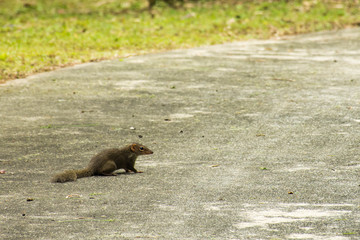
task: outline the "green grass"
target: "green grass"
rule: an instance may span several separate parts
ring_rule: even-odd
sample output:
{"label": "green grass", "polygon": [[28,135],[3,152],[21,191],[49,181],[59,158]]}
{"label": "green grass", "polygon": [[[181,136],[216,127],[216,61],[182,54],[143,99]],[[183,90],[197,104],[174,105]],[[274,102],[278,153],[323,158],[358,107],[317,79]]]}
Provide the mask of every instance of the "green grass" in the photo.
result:
{"label": "green grass", "polygon": [[158,2],[155,8],[155,17],[151,18],[148,12],[143,10],[147,5],[147,0],[0,0],[0,81],[17,78],[21,78],[34,73],[51,70],[56,68],[85,62],[124,57],[134,55],[168,50],[178,48],[187,48],[202,45],[207,45],[247,39],[264,39],[276,36],[340,28],[359,25],[360,21],[360,4],[355,1],[327,1],[323,0],[291,1],[248,1],[224,0],[199,2],[195,3],[187,2],[182,9],[172,9],[162,2]]}

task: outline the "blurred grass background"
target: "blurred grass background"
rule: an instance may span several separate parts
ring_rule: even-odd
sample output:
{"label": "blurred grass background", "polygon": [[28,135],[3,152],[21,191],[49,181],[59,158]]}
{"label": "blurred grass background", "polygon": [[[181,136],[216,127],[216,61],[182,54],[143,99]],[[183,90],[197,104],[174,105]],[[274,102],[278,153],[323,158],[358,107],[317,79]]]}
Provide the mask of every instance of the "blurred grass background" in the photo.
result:
{"label": "blurred grass background", "polygon": [[206,45],[249,39],[264,39],[284,35],[360,26],[360,0],[339,1],[331,0],[259,0],[255,1],[243,0],[186,0],[182,3],[178,3],[176,8],[171,7],[163,1],[158,0],[153,10],[154,18],[147,10],[148,0],[0,0],[0,83],[10,79],[22,78],[34,73],[52,70],[64,66],[106,59],[121,58],[133,55]]}

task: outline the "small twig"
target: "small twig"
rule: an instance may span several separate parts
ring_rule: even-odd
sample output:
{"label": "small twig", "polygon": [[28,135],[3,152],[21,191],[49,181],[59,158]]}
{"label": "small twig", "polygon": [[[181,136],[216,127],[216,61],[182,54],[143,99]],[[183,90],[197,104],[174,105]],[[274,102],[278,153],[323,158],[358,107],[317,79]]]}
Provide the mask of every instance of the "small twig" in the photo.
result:
{"label": "small twig", "polygon": [[276,77],[272,78],[272,80],[282,81],[295,82],[295,80],[282,78],[274,78]]}

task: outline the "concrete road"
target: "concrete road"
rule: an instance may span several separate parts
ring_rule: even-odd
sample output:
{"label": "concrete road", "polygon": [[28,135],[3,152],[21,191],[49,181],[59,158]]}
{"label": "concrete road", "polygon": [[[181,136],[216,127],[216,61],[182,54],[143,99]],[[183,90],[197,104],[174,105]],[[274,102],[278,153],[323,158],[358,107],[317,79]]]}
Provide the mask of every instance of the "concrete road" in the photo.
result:
{"label": "concrete road", "polygon": [[[0,175],[0,239],[327,239],[360,239],[360,28],[340,31],[318,33],[277,40],[242,42],[148,55],[76,66],[9,82],[0,86],[0,170],[6,171]],[[143,143],[153,150],[154,154],[137,158],[136,168],[143,174],[120,174],[112,177],[90,177],[63,184],[50,183],[51,176],[59,171],[84,167],[94,154],[105,148],[121,146],[135,141]]]}

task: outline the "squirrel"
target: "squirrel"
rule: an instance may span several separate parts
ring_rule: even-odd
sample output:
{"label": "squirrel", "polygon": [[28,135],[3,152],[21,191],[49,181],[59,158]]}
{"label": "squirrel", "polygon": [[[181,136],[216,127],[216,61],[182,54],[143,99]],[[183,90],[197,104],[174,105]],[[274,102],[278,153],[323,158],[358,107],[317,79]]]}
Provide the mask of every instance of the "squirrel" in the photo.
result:
{"label": "squirrel", "polygon": [[143,173],[134,168],[135,163],[137,156],[143,155],[154,154],[151,150],[145,146],[137,143],[133,143],[122,148],[113,148],[104,150],[92,157],[87,167],[83,169],[75,170],[67,170],[61,173],[55,175],[50,181],[55,183],[58,182],[62,183],[69,181],[76,181],[76,179],[84,177],[88,177],[96,175],[111,176],[115,176],[117,175],[113,172],[118,169],[125,169],[126,172]]}

